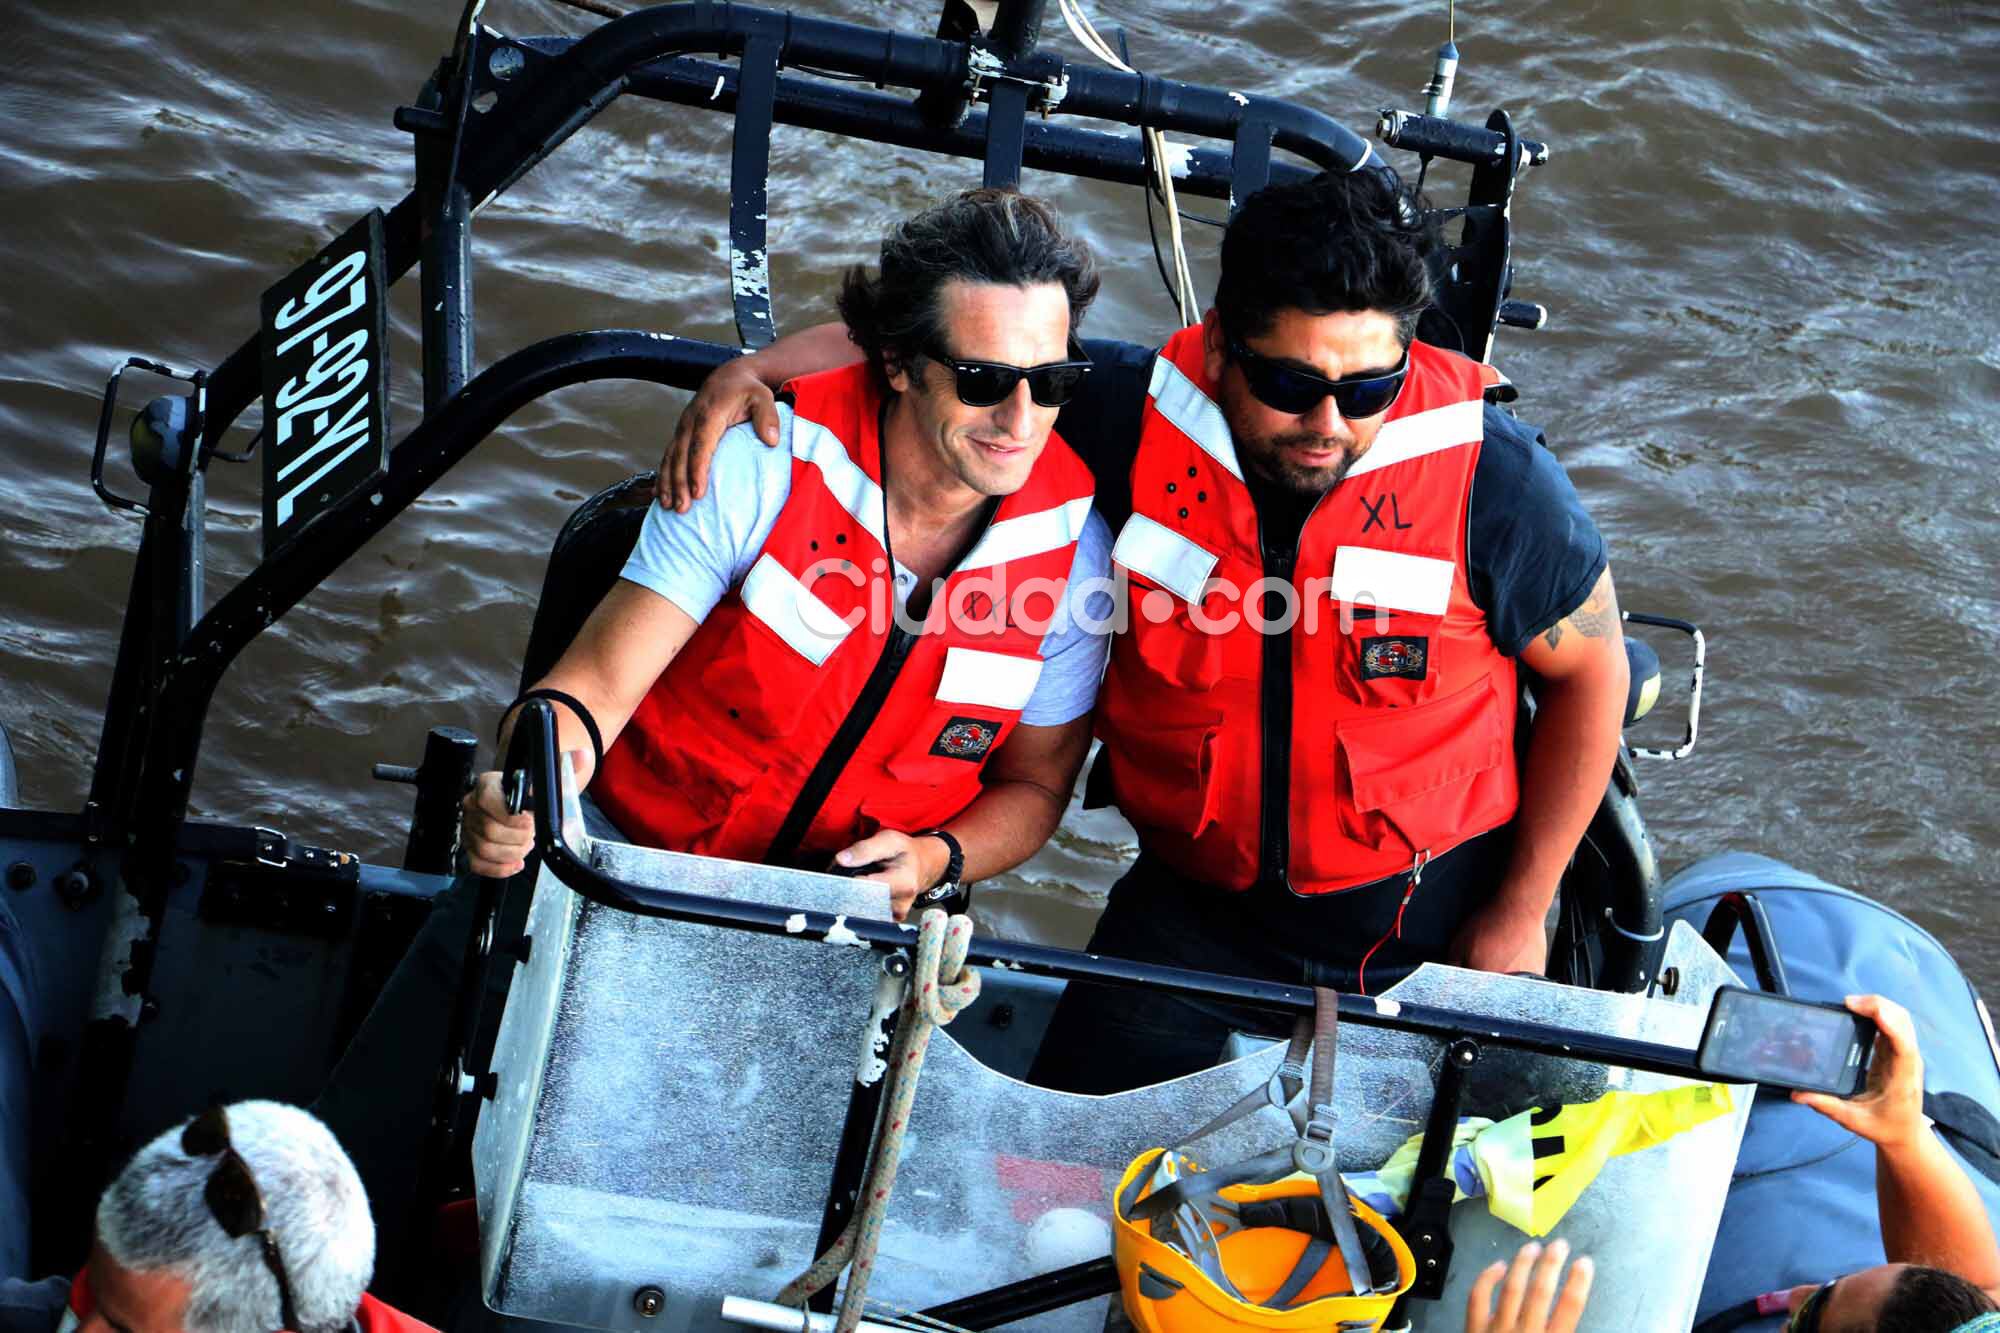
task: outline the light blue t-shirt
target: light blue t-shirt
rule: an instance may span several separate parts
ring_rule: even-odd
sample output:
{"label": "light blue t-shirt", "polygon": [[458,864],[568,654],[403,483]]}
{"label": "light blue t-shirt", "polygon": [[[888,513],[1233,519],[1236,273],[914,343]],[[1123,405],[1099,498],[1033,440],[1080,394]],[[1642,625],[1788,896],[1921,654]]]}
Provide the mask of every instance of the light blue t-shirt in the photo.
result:
{"label": "light blue t-shirt", "polygon": [[[780,446],[768,448],[746,422],[725,432],[714,456],[706,493],[683,514],[652,505],[621,577],[662,595],[697,622],[703,621],[729,590],[738,587],[753,567],[788,497],[792,478],[792,410],[780,403]],[[1044,664],[1020,717],[1027,725],[1050,726],[1070,722],[1090,711],[1107,662],[1114,609],[1110,577],[1111,536],[1104,522],[1093,509],[1078,540],[1065,597],[1042,644]],[[898,561],[893,572],[898,601],[905,600],[916,586],[916,576]]]}

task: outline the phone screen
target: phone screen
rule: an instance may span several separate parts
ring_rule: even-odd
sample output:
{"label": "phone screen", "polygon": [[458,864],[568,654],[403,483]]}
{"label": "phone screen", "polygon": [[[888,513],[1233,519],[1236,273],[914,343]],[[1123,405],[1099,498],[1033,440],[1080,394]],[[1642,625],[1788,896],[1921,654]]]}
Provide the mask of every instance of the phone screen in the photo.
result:
{"label": "phone screen", "polygon": [[1706,1071],[1785,1087],[1848,1093],[1858,1089],[1869,1051],[1868,1027],[1849,1012],[1752,992],[1727,989],[1719,991],[1697,1063]]}

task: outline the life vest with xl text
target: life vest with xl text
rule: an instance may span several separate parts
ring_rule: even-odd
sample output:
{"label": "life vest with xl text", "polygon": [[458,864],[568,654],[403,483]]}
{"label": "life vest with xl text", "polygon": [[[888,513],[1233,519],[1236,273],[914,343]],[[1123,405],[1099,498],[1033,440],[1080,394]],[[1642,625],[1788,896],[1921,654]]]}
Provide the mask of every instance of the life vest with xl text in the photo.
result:
{"label": "life vest with xl text", "polygon": [[1483,367],[1451,352],[1412,342],[1407,380],[1369,449],[1311,511],[1295,551],[1267,555],[1230,432],[1205,372],[1201,326],[1176,333],[1156,359],[1132,475],[1133,512],[1114,545],[1114,563],[1130,581],[1130,628],[1115,641],[1097,715],[1116,801],[1148,850],[1193,879],[1239,891],[1262,879],[1311,896],[1390,877],[1510,819],[1519,801],[1512,740],[1517,706],[1515,661],[1497,651],[1467,586],[1467,509],[1483,437]]}

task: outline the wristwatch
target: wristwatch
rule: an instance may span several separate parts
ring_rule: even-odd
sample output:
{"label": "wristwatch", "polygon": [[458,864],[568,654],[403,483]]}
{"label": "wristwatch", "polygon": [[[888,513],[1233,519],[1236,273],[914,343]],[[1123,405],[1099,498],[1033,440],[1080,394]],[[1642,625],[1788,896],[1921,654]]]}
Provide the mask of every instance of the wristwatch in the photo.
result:
{"label": "wristwatch", "polygon": [[926,907],[943,907],[949,914],[964,912],[969,904],[969,888],[961,883],[964,869],[964,858],[962,846],[954,836],[942,829],[928,829],[913,835],[917,837],[933,837],[942,841],[948,849],[948,862],[939,883],[917,894],[916,904]]}

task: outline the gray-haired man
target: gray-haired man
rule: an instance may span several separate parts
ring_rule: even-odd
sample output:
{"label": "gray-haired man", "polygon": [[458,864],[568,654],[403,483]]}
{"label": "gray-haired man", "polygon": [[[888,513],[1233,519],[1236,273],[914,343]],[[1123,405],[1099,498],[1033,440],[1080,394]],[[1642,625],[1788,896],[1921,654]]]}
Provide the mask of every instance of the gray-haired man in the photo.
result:
{"label": "gray-haired man", "polygon": [[96,1236],[87,1266],[71,1281],[67,1303],[56,1326],[69,1333],[427,1333],[428,1327],[365,1294],[374,1269],[375,1233],[364,1190],[345,1152],[328,1129],[304,1110],[274,1102],[250,1101],[213,1109],[147,1143],[107,1188],[96,1212]]}

